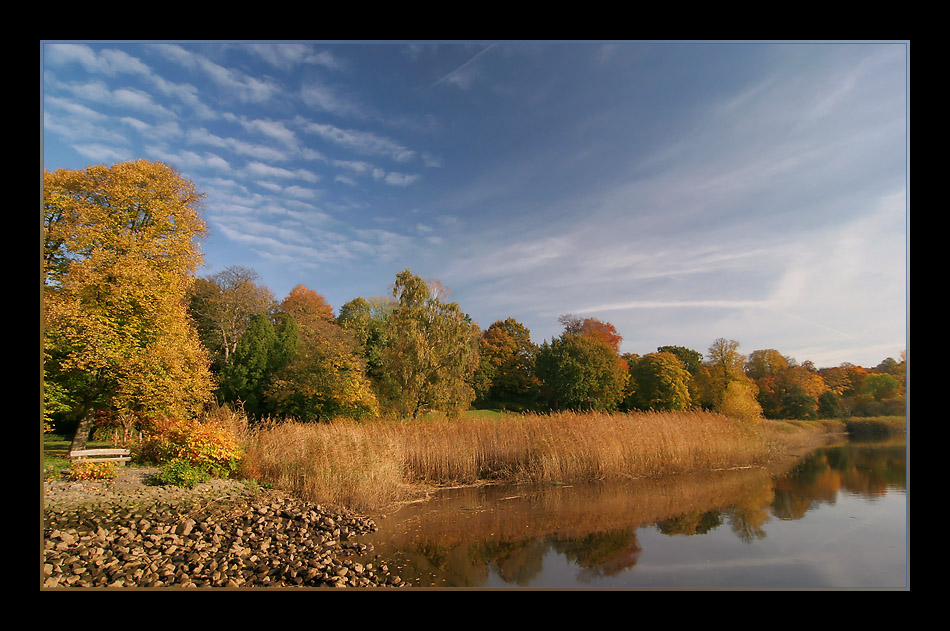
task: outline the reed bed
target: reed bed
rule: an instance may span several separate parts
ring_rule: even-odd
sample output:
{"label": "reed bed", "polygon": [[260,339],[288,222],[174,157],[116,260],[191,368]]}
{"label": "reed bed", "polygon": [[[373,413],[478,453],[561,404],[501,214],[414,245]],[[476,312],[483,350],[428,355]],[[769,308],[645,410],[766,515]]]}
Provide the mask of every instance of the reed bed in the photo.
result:
{"label": "reed bed", "polygon": [[771,447],[755,426],[734,418],[703,412],[614,414],[565,412],[547,415],[503,415],[493,418],[466,416],[452,419],[437,416],[413,421],[382,419],[369,422],[336,421],[328,424],[270,423],[246,432],[242,441],[246,449],[243,474],[318,502],[366,511],[400,499],[420,484],[470,484],[489,479],[554,483],[621,478],[651,477],[705,470],[725,469],[762,463],[768,460]]}

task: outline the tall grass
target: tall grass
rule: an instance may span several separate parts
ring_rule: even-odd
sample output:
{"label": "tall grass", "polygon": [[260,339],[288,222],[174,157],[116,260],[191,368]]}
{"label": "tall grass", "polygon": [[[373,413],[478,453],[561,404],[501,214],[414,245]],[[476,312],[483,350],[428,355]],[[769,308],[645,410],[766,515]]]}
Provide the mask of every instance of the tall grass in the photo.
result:
{"label": "tall grass", "polygon": [[493,418],[473,415],[452,419],[436,416],[414,421],[384,419],[366,422],[337,421],[329,424],[273,423],[242,431],[245,454],[242,474],[274,485],[314,501],[365,511],[402,499],[415,484],[464,484],[496,479],[552,483],[630,477],[657,476],[703,470],[748,466],[769,460],[770,444],[754,426],[730,417],[705,412],[615,414],[566,412],[548,415],[503,415]]}

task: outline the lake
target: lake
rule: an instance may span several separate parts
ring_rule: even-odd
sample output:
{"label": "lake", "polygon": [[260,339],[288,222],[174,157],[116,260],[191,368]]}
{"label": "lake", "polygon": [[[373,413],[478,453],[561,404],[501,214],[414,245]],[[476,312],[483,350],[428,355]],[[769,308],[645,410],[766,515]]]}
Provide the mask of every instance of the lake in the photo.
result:
{"label": "lake", "polygon": [[906,445],[893,443],[845,444],[820,449],[803,458],[793,468],[778,473],[759,469],[741,469],[663,479],[556,485],[505,484],[443,490],[377,520],[379,531],[361,540],[373,543],[375,553],[410,585],[429,588],[536,589],[738,589],[909,588]]}

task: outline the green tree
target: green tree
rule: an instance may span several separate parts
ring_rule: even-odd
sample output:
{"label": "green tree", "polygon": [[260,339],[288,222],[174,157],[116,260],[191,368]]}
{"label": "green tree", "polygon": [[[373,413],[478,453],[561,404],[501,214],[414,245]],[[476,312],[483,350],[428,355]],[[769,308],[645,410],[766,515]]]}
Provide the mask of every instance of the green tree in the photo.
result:
{"label": "green tree", "polygon": [[819,418],[829,419],[840,418],[843,414],[840,397],[833,390],[826,390],[819,396],[818,403],[818,414]]}
{"label": "green tree", "polygon": [[242,402],[245,411],[252,416],[261,416],[273,410],[265,397],[270,387],[276,373],[287,365],[295,357],[299,341],[299,331],[294,317],[285,315],[279,318],[276,326],[268,313],[258,313],[252,317],[250,325],[241,337],[230,362],[222,371],[219,392],[222,400],[226,402]]}
{"label": "green tree", "polygon": [[524,325],[512,317],[492,323],[482,334],[479,343],[481,361],[475,377],[476,389],[479,393],[481,399],[505,406],[523,407],[530,405],[537,392],[538,380],[535,374],[535,363],[538,347],[531,341],[530,332]]}
{"label": "green tree", "polygon": [[629,374],[620,367],[620,359],[609,345],[602,341],[586,335],[565,333],[561,337],[543,342],[539,349],[536,364],[536,372],[541,382],[550,405],[555,409],[592,410],[605,411],[615,410],[622,399]]}
{"label": "green tree", "polygon": [[339,326],[352,334],[365,363],[367,373],[378,389],[384,378],[383,357],[387,343],[391,312],[394,307],[393,300],[384,297],[367,299],[359,297],[341,305],[337,319]]}
{"label": "green tree", "polygon": [[81,171],[62,170],[44,173],[44,266],[43,287],[45,374],[58,405],[68,405],[67,415],[80,421],[72,447],[83,448],[97,413],[145,416],[162,414],[186,417],[197,413],[210,399],[214,385],[209,368],[209,359],[184,306],[201,259],[198,240],[207,231],[201,216],[201,199],[193,184],[165,165],[142,160],[109,166],[93,166]]}
{"label": "green tree", "polygon": [[702,363],[703,356],[700,352],[681,346],[668,345],[658,347],[657,352],[666,352],[671,353],[677,357],[691,375],[696,375],[698,372]]}
{"label": "green tree", "polygon": [[874,400],[879,401],[897,396],[900,387],[900,383],[895,377],[890,374],[884,373],[871,373],[866,376],[863,382],[861,394]]}
{"label": "green tree", "polygon": [[632,409],[661,411],[687,409],[691,403],[689,388],[691,377],[687,369],[676,355],[668,352],[658,352],[644,355],[630,366],[630,379],[636,383],[636,388],[626,405]]}
{"label": "green tree", "polygon": [[453,415],[468,408],[475,396],[471,381],[479,362],[478,347],[479,330],[454,302],[446,302],[446,290],[436,282],[429,283],[407,269],[398,274],[393,290],[396,303],[390,316],[389,336],[383,355],[384,376],[383,391],[387,404],[400,415],[415,417],[426,408],[437,409]]}

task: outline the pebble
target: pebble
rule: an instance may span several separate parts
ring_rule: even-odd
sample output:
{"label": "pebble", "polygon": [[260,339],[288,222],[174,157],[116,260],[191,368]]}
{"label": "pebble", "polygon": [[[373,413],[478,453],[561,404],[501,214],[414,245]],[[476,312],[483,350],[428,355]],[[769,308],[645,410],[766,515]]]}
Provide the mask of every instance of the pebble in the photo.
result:
{"label": "pebble", "polygon": [[44,485],[44,554],[42,584],[44,588],[92,587],[105,588],[215,587],[224,588],[270,587],[342,587],[375,588],[403,586],[401,578],[390,573],[386,564],[376,565],[365,561],[372,548],[355,538],[377,530],[374,522],[366,517],[331,510],[276,491],[251,489],[233,480],[213,480],[190,489],[147,486],[129,478],[148,474],[140,471],[120,474],[118,481],[79,484],[48,480]]}

